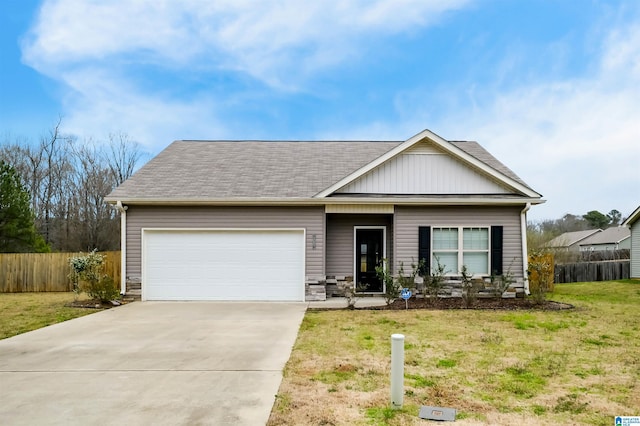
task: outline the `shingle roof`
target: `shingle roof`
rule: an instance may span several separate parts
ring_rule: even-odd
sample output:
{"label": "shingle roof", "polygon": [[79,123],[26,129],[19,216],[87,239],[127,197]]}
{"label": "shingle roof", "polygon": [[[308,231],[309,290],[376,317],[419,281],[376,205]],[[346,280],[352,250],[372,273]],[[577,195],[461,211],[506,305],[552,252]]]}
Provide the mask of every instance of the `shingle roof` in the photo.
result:
{"label": "shingle roof", "polygon": [[[401,141],[176,141],[151,160],[130,178],[105,198],[109,201],[134,199],[139,200],[197,200],[235,198],[310,198],[399,145]],[[450,142],[454,145],[496,170],[521,184],[526,185],[520,178],[475,142]]]}
{"label": "shingle roof", "polygon": [[567,232],[549,241],[544,245],[547,247],[554,248],[569,247],[585,239],[594,234],[603,232],[599,228],[594,230],[590,230],[578,231]]}
{"label": "shingle roof", "polygon": [[587,238],[580,242],[580,246],[590,245],[607,244],[615,244],[620,242],[625,239],[630,237],[631,233],[629,228],[620,226],[622,227],[614,227],[608,228]]}

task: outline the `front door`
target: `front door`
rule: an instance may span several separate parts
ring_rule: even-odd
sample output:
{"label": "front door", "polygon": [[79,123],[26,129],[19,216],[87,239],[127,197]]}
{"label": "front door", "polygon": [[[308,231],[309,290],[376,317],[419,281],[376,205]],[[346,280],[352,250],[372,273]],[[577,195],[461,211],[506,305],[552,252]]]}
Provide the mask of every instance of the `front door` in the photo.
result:
{"label": "front door", "polygon": [[384,254],[384,228],[355,228],[355,279],[357,291],[380,293],[384,291],[383,284],[381,280],[376,276],[375,268],[383,264]]}

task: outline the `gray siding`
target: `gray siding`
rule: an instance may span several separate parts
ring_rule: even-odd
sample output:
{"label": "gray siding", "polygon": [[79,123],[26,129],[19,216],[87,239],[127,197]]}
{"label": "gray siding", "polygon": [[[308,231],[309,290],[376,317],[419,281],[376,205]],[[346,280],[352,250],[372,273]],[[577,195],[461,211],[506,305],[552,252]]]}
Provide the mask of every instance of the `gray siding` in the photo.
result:
{"label": "gray siding", "polygon": [[447,154],[442,153],[425,155],[406,153],[397,156],[349,184],[336,192],[343,193],[411,194],[504,194],[512,192]]}
{"label": "gray siding", "polygon": [[[127,245],[126,249],[127,261],[126,276],[135,279],[141,277],[141,228],[306,228],[306,270],[305,275],[309,277],[324,277],[324,207],[291,207],[287,208],[275,207],[165,207],[143,206],[129,206],[127,213]],[[313,248],[313,238],[315,234],[315,248]]]}
{"label": "gray siding", "polygon": [[354,272],[354,226],[386,226],[387,252],[387,258],[393,260],[393,219],[391,215],[364,214],[327,214],[327,244],[326,269],[327,275],[338,276],[352,276]]}
{"label": "gray siding", "polygon": [[630,268],[631,278],[640,278],[640,220],[637,220],[631,227],[631,263]]}
{"label": "gray siding", "polygon": [[396,255],[395,262],[396,268],[402,260],[406,266],[418,260],[418,226],[503,226],[503,262],[504,272],[511,270],[516,280],[521,282],[523,278],[522,248],[520,215],[521,209],[517,207],[479,207],[475,206],[461,207],[410,207],[396,206],[394,222]]}

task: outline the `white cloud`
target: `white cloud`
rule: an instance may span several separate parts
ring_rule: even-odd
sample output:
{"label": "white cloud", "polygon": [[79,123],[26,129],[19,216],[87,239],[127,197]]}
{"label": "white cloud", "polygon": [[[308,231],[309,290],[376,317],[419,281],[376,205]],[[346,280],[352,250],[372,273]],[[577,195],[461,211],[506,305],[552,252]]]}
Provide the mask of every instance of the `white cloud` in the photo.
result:
{"label": "white cloud", "polygon": [[530,217],[536,219],[551,219],[560,217],[566,213],[582,214],[594,209],[605,213],[615,208],[628,215],[640,202],[640,175],[636,164],[640,154],[640,66],[640,26],[632,25],[611,32],[604,41],[598,56],[594,57],[594,74],[585,77],[548,82],[539,82],[502,93],[491,94],[474,109],[450,114],[440,123],[444,138],[475,138],[548,199],[548,204],[531,209]]}
{"label": "white cloud", "polygon": [[213,73],[225,72],[249,76],[262,84],[279,90],[292,91],[303,90],[307,78],[366,52],[367,41],[380,36],[410,32],[438,21],[445,12],[463,7],[470,0],[459,0],[443,3],[438,0],[361,0],[325,2],[231,0],[210,2],[198,0],[113,0],[106,2],[79,0],[45,0],[33,26],[22,42],[23,62],[60,83],[65,91],[63,113],[65,130],[77,133],[105,133],[121,129],[146,145],[160,147],[172,139],[191,135],[215,137],[226,136],[226,130],[217,112],[228,99],[217,99],[210,93],[197,93],[190,99],[178,99],[161,90],[151,91],[134,80],[134,69],[144,68],[175,75],[178,80],[190,74],[206,79]]}
{"label": "white cloud", "polygon": [[103,137],[110,132],[124,132],[143,144],[149,151],[154,152],[176,139],[204,139],[214,137],[228,137],[225,126],[216,118],[218,107],[213,99],[204,95],[188,101],[175,100],[168,102],[159,96],[141,93],[137,88],[126,81],[113,76],[103,76],[100,70],[90,69],[76,72],[71,75],[65,75],[66,80],[73,84],[72,89],[63,101],[68,111],[63,118],[64,131],[72,134],[97,137]]}
{"label": "white cloud", "polygon": [[285,0],[274,2],[243,0],[204,2],[197,0],[174,1],[170,0],[115,0],[104,3],[81,0],[48,0],[43,4],[36,22],[23,44],[25,62],[49,76],[61,67],[77,65],[89,60],[110,61],[124,54],[130,54],[130,61],[138,56],[159,66],[188,67],[195,58],[208,60],[211,67],[222,67],[242,71],[271,85],[284,87],[292,86],[282,75],[290,76],[293,65],[305,74],[340,62],[359,51],[361,39],[408,32],[438,21],[445,12],[463,7],[469,0],[442,1],[408,0],[362,0],[323,2],[301,2],[297,0]]}
{"label": "white cloud", "polygon": [[377,122],[345,130],[333,129],[328,135],[333,137],[387,139],[408,138],[426,127],[448,140],[476,140],[545,197],[548,203],[532,208],[528,217],[533,220],[556,219],[567,213],[582,214],[595,209],[607,214],[612,208],[629,215],[640,203],[640,175],[638,163],[640,154],[640,25],[614,26],[594,51],[589,75],[553,80],[545,76],[506,90],[499,90],[500,72],[496,76],[496,85],[489,87],[442,87],[436,92],[431,89],[417,89],[396,95],[396,110],[400,118],[395,122]]}

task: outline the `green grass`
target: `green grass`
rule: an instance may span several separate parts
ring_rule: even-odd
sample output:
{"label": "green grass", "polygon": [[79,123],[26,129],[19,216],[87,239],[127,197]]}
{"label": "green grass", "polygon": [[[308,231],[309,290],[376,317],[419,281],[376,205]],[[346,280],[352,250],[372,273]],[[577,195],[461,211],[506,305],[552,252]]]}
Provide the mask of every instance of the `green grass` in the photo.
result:
{"label": "green grass", "polygon": [[[420,405],[432,405],[456,408],[463,418],[476,424],[521,424],[524,418],[537,424],[576,424],[595,425],[612,424],[613,415],[638,415],[637,409],[640,405],[640,325],[636,313],[640,304],[640,281],[623,281],[596,283],[558,284],[550,299],[575,305],[573,310],[512,312],[463,310],[453,311],[310,311],[306,315],[288,364],[279,394],[287,395],[285,408],[276,403],[269,425],[334,424],[421,425],[425,422],[417,417]],[[405,404],[403,410],[389,411],[390,336],[393,332],[405,334]]]}
{"label": "green grass", "polygon": [[0,293],[0,340],[50,325],[96,312],[96,309],[77,308],[64,306],[74,300],[74,293]]}

